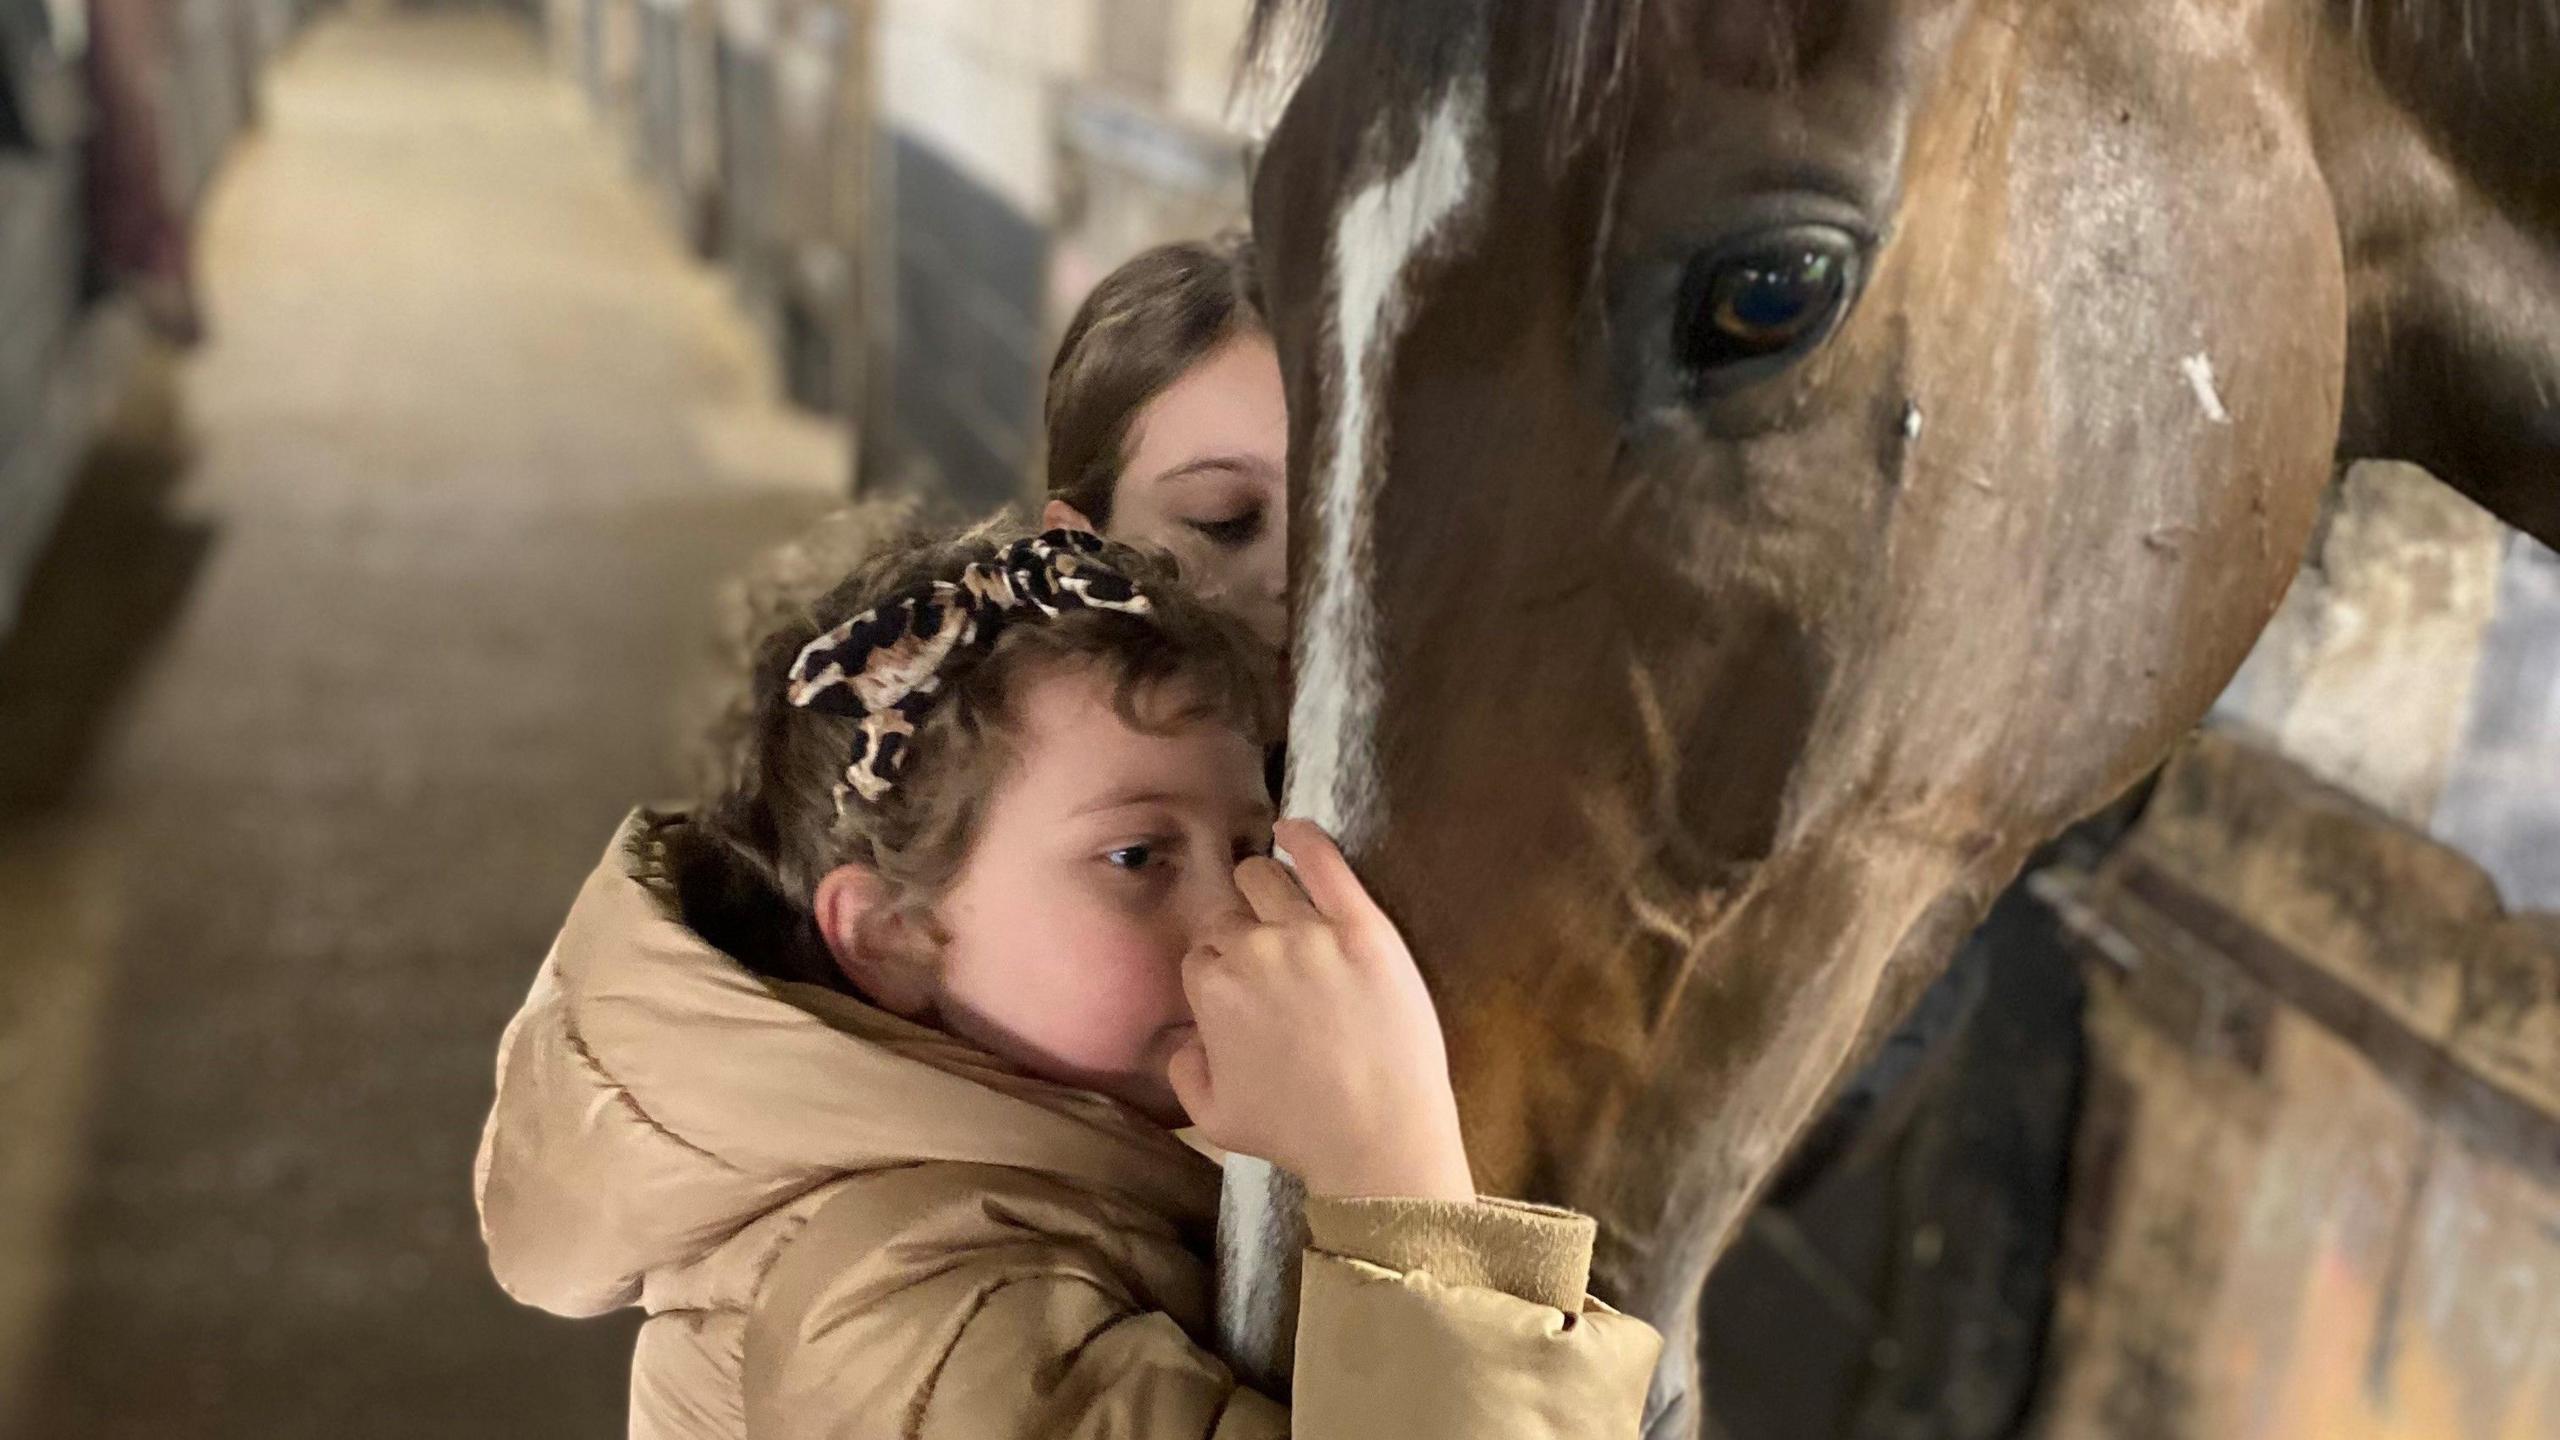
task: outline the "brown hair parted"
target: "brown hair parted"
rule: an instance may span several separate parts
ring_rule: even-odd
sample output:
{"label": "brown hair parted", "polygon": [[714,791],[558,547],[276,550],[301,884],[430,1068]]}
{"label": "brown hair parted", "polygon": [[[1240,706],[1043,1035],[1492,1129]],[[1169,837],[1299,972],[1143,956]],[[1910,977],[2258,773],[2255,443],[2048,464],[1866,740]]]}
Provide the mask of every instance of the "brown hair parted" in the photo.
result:
{"label": "brown hair parted", "polygon": [[911,753],[896,784],[874,800],[838,797],[854,747],[857,720],[790,703],[791,667],[810,642],[856,616],[939,580],[957,583],[967,566],[992,563],[1006,546],[1030,533],[1020,521],[1001,516],[958,531],[907,531],[890,537],[822,595],[781,607],[753,645],[745,685],[722,721],[714,792],[696,810],[696,840],[669,864],[689,923],[751,969],[778,978],[847,987],[817,935],[810,908],[820,879],[838,865],[860,863],[884,878],[897,905],[929,908],[953,880],[973,845],[984,802],[1013,759],[1020,718],[1015,706],[1027,680],[1062,666],[1097,665],[1113,684],[1116,709],[1131,726],[1155,731],[1205,717],[1229,723],[1261,745],[1276,739],[1282,707],[1268,652],[1235,622],[1182,589],[1168,564],[1127,546],[1105,543],[1100,559],[1136,584],[1150,604],[1144,613],[1089,608],[1010,620],[985,645],[955,652],[936,673],[940,688],[907,741]]}
{"label": "brown hair parted", "polygon": [[1048,495],[1073,506],[1098,528],[1106,528],[1135,417],[1146,404],[1206,356],[1237,335],[1267,333],[1252,242],[1243,232],[1227,232],[1209,239],[1166,244],[1141,253],[1107,276],[1077,309],[1052,362],[1045,402]]}

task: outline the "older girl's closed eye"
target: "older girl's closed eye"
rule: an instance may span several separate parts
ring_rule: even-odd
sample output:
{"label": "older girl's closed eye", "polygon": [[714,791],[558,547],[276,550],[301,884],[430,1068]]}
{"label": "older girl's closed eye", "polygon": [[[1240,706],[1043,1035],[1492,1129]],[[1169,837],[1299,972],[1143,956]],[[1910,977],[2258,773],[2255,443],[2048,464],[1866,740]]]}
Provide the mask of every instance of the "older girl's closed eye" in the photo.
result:
{"label": "older girl's closed eye", "polygon": [[1126,262],[1098,285],[1073,318],[1053,361],[1046,401],[1049,497],[1043,521],[1170,552],[1201,597],[1230,611],[1275,649],[1286,644],[1286,413],[1281,374],[1257,294],[1254,247],[1240,234],[1159,246]]}

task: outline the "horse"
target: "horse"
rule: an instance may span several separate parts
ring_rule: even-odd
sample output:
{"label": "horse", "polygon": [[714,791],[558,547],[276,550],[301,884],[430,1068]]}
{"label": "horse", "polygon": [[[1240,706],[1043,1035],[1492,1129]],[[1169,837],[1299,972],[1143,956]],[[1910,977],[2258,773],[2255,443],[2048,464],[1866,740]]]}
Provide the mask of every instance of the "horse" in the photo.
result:
{"label": "horse", "polygon": [[[1665,1332],[1646,1433],[1686,1436],[1698,1426],[1697,1312],[1708,1267],[1830,1089],[1935,974],[2036,844],[2137,782],[2206,711],[2287,589],[2339,461],[2413,459],[2520,529],[2560,542],[2560,3],[2515,0],[1259,0],[1250,52],[1298,77],[1258,162],[1251,205],[1289,397],[1295,677],[1286,807],[1332,828],[1408,935],[1439,1002],[1480,1187],[1596,1215],[1595,1294]],[[1300,1235],[1289,1178],[1231,1161],[1221,1239],[1221,1342],[1247,1375],[1285,1385]]]}

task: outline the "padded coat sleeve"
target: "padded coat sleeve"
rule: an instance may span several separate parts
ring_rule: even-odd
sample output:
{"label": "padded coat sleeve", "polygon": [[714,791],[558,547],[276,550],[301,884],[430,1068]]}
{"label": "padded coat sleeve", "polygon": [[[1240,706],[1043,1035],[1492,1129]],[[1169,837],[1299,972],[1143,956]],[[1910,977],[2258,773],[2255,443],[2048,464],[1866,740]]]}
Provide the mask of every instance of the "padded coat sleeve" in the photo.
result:
{"label": "padded coat sleeve", "polygon": [[[1039,1179],[994,1169],[966,1200],[919,1177],[821,1210],[773,1270],[749,1327],[743,1379],[750,1440],[1374,1440],[1547,1440],[1551,1437],[1634,1437],[1659,1341],[1650,1328],[1581,1296],[1591,1240],[1587,1218],[1495,1202],[1317,1201],[1308,1212],[1317,1243],[1307,1256],[1296,1376],[1297,1414],[1244,1385],[1171,1315],[1137,1300],[1107,1236],[1081,1237],[1038,1220],[1036,1197],[1002,1192]],[[916,1204],[918,1219],[884,1242],[881,1218]],[[1029,1220],[990,1226],[988,1216]]]}

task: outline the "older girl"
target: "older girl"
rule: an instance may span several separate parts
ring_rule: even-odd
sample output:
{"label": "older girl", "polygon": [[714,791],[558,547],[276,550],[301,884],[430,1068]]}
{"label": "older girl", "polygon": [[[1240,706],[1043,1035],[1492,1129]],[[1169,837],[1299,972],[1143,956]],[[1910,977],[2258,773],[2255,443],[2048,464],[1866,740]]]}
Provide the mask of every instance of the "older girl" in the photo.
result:
{"label": "older girl", "polygon": [[1286,646],[1286,417],[1280,371],[1256,291],[1251,243],[1233,235],[1157,247],[1127,262],[1099,285],[1075,314],[1053,362],[1045,405],[1048,451],[1047,525],[1085,529],[1175,555],[1188,582],[1276,648]]}

